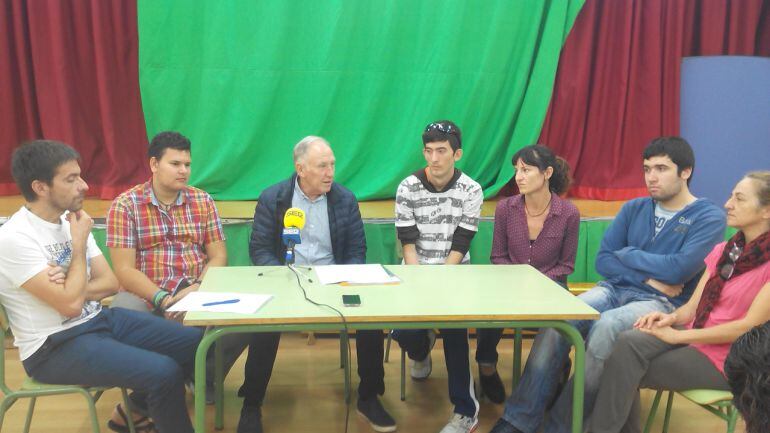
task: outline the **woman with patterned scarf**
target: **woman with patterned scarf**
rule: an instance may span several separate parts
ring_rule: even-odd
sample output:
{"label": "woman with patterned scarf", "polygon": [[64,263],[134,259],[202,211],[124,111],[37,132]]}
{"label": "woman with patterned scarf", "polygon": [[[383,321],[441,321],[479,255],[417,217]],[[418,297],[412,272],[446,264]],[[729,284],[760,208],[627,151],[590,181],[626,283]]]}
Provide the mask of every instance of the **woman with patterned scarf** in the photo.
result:
{"label": "woman with patterned scarf", "polygon": [[606,362],[595,406],[587,425],[587,432],[598,433],[640,430],[638,388],[680,390],[700,388],[730,390],[724,374],[724,362],[733,341],[752,328],[770,320],[770,170],[748,173],[735,187],[725,206],[728,225],[739,230],[729,241],[717,245],[705,259],[706,269],[691,299],[684,305],[670,314],[655,312],[642,317],[635,323],[635,329],[620,334],[612,354]]}

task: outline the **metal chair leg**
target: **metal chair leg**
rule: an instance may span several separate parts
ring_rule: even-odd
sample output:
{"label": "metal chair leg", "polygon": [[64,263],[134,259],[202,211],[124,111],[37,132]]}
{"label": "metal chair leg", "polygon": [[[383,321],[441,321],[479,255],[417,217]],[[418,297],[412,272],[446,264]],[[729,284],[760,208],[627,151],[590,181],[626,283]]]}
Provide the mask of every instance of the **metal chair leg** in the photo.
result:
{"label": "metal chair leg", "polygon": [[[100,429],[99,425],[98,418],[93,397],[86,389],[82,389],[80,393],[85,397],[87,401],[92,428],[92,433],[100,433]],[[134,416],[130,412],[126,415],[131,417]]]}
{"label": "metal chair leg", "polygon": [[385,363],[389,362],[389,357],[392,339],[392,331],[388,331],[387,339],[386,344],[385,350],[384,361]]}
{"label": "metal chair leg", "polygon": [[514,344],[513,363],[512,386],[512,392],[517,387],[521,374],[522,343],[522,330],[518,328],[514,328]]}
{"label": "metal chair leg", "polygon": [[734,405],[730,405],[727,409],[727,433],[734,433],[738,417],[738,413],[737,409]]}
{"label": "metal chair leg", "polygon": [[347,333],[342,332],[340,336],[340,349],[341,361],[342,367],[344,371],[344,398],[346,403],[350,403],[351,399],[351,390],[350,365],[347,357],[349,341],[349,338]]}
{"label": "metal chair leg", "polygon": [[128,415],[127,422],[129,430],[129,433],[136,433],[135,428],[133,416],[133,411],[132,404],[128,395],[126,388],[121,388],[121,393],[123,400],[123,404]]}
{"label": "metal chair leg", "polygon": [[25,421],[24,433],[28,433],[30,429],[31,425],[31,422],[35,406],[36,400],[36,396],[35,398],[34,396],[30,398],[30,401]]}
{"label": "metal chair leg", "polygon": [[214,344],[214,389],[215,411],[214,428],[217,430],[222,430],[224,423],[224,400],[223,396],[224,380],[224,368],[223,364],[224,354],[224,346],[221,340]]}
{"label": "metal chair leg", "polygon": [[643,433],[649,433],[651,429],[660,401],[663,391],[658,389],[655,396],[644,428]]}
{"label": "metal chair leg", "polygon": [[663,433],[667,433],[671,414],[672,407],[673,405],[674,391],[669,391],[669,392],[666,409],[664,420],[663,429]]}
{"label": "metal chair leg", "polygon": [[401,382],[400,391],[401,392],[400,397],[401,401],[405,401],[405,385],[406,381],[405,377],[406,355],[406,351],[402,349],[401,352],[401,373],[400,378]]}
{"label": "metal chair leg", "polygon": [[18,400],[13,397],[8,397],[6,396],[0,404],[0,431],[1,433],[5,414],[10,407]]}

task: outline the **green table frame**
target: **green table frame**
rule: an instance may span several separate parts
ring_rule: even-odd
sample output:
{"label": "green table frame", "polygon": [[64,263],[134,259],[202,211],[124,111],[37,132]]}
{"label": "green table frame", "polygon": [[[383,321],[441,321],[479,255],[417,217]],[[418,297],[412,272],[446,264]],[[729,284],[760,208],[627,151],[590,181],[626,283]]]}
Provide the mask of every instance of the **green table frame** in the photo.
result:
{"label": "green table frame", "polygon": [[[414,266],[392,265],[386,267],[403,280],[399,285],[369,286],[321,286],[313,274],[302,277],[308,296],[318,302],[331,305],[345,313],[348,330],[365,329],[484,328],[555,328],[575,347],[575,365],[572,432],[581,433],[582,426],[585,350],[582,335],[566,320],[596,320],[600,314],[528,265],[490,266],[486,265],[438,266]],[[198,348],[195,360],[195,432],[205,433],[205,366],[207,353],[216,340],[229,333],[260,332],[321,331],[344,331],[345,327],[337,314],[326,308],[317,307],[304,301],[293,274],[284,267],[230,267],[209,269],[200,290],[273,294],[274,298],[253,315],[190,312],[185,319],[185,325],[208,327]],[[223,399],[221,357],[217,356],[215,384],[216,407],[214,425],[217,430],[223,427]],[[342,306],[341,294],[360,294],[363,306],[352,309]],[[345,362],[345,387],[349,389],[350,365]],[[308,276],[317,282],[308,283]],[[348,345],[344,337],[341,344]],[[456,296],[447,297],[446,292]]]}

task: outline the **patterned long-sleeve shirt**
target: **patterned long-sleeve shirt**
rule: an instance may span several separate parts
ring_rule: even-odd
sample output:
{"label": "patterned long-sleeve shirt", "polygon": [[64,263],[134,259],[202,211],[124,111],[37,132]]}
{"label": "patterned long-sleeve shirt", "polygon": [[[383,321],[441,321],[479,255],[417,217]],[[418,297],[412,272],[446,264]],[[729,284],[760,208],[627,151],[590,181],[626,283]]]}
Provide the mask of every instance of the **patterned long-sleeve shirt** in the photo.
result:
{"label": "patterned long-sleeve shirt", "polygon": [[491,262],[495,264],[529,264],[555,281],[566,282],[566,277],[573,272],[577,248],[580,217],[578,210],[571,202],[554,194],[549,213],[544,222],[542,231],[534,241],[530,240],[523,196],[519,195],[500,200],[496,208],[492,250],[491,251]]}

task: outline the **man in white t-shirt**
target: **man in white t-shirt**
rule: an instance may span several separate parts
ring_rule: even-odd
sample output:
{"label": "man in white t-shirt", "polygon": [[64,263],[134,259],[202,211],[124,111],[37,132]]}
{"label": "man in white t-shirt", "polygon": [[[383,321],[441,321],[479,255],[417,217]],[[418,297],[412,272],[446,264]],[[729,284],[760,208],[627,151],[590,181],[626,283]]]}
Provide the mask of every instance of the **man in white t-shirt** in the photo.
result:
{"label": "man in white t-shirt", "polygon": [[[152,421],[142,418],[136,419],[137,426],[150,431],[154,428],[161,433],[193,432],[184,398],[184,380],[192,371],[195,351],[201,336],[200,331],[149,315],[123,309],[102,309],[99,300],[117,292],[118,282],[90,233],[93,222],[82,207],[87,185],[81,177],[78,152],[68,146],[54,141],[39,140],[20,146],[12,156],[12,174],[27,203],[0,228],[0,301],[6,310],[24,368],[32,378],[46,383],[125,387],[133,389],[132,399],[138,414],[151,417]],[[125,412],[119,407],[108,426],[115,431],[128,431]]]}

